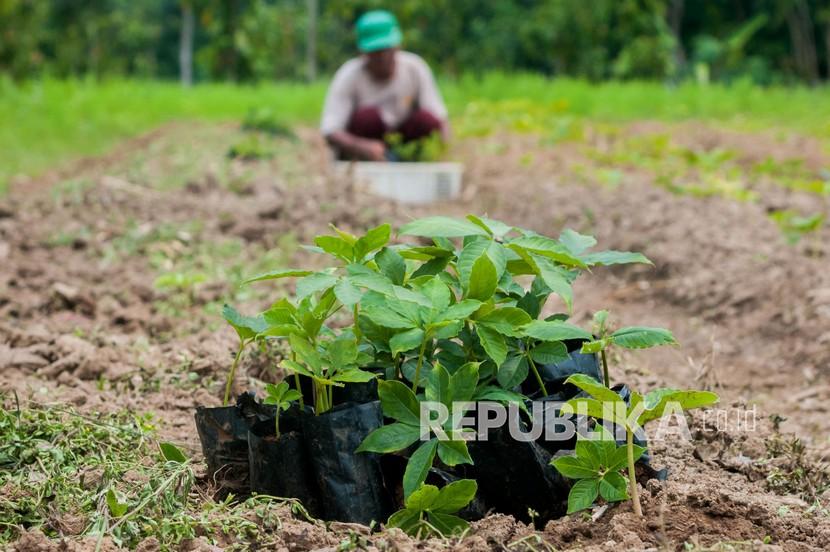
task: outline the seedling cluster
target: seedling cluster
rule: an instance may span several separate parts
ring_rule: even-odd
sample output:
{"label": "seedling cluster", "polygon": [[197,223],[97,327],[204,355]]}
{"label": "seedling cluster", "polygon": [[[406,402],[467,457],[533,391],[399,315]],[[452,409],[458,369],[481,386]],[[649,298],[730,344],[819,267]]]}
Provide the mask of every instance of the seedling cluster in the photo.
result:
{"label": "seedling cluster", "polygon": [[[413,534],[450,534],[466,527],[466,522],[455,514],[470,504],[479,488],[462,466],[474,467],[466,434],[450,421],[440,429],[449,438],[439,439],[436,431],[423,436],[421,408],[425,401],[451,406],[456,401],[491,401],[527,410],[528,397],[549,398],[552,385],[581,390],[587,397],[571,393],[562,410],[585,413],[597,421],[607,420],[624,428],[628,437],[623,447],[607,437],[598,441],[578,439],[574,456],[557,457],[552,465],[567,478],[576,479],[569,498],[568,513],[590,506],[600,496],[609,502],[631,498],[639,514],[633,465],[644,449],[633,444],[634,427],[626,413],[639,412],[635,418],[640,425],[661,415],[669,402],[679,402],[684,409],[708,405],[718,398],[714,394],[660,389],[642,396],[632,391],[628,404],[612,389],[605,351],[612,346],[634,349],[676,343],[670,331],[636,326],[609,331],[606,312],[597,313],[593,333],[568,321],[574,301],[573,282],[582,272],[612,264],[651,263],[642,253],[594,250],[595,238],[566,229],[556,239],[487,218],[471,216],[462,219],[437,216],[412,221],[398,230],[410,242],[391,245],[391,227],[385,223],[358,237],[332,226],[333,234],[318,236],[310,251],[328,255],[334,262],[323,270],[286,269],[251,277],[247,283],[296,277],[295,296],[278,300],[262,313],[250,318],[227,306],[222,314],[239,335],[239,347],[225,387],[225,404],[229,399],[239,359],[246,346],[258,340],[286,340],[290,353],[279,363],[288,376],[284,382],[268,388],[267,403],[277,406],[276,417],[295,400],[303,413],[318,418],[359,401],[356,390],[371,388],[386,420],[365,433],[358,448],[340,452],[367,458],[386,453],[406,460],[397,504],[404,506],[387,521]],[[605,383],[580,372],[561,382],[551,380],[544,368],[568,361],[580,355],[601,355]],[[622,415],[606,414],[603,403],[622,404]],[[447,476],[442,488],[427,482],[438,472]]]}

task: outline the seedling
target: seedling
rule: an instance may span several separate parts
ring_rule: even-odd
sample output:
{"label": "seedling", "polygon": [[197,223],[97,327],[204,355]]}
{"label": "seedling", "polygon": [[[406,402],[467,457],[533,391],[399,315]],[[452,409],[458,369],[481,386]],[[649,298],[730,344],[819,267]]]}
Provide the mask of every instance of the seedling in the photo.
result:
{"label": "seedling", "polygon": [[445,537],[460,533],[467,529],[469,525],[466,521],[454,514],[468,505],[473,499],[477,490],[477,483],[473,480],[463,479],[448,484],[439,490],[435,485],[422,484],[405,499],[405,508],[393,514],[386,523],[390,527],[398,527],[410,535],[419,538],[434,535]]}
{"label": "seedling", "polygon": [[647,422],[661,417],[668,406],[685,410],[708,406],[718,402],[718,396],[712,392],[688,390],[683,391],[669,388],[656,389],[643,396],[636,392],[631,391],[630,404],[626,404],[617,393],[588,376],[581,374],[577,374],[567,378],[566,382],[574,385],[587,393],[592,398],[573,398],[563,405],[562,414],[584,414],[619,425],[626,430],[627,463],[630,493],[634,510],[638,516],[643,516],[639,499],[635,474],[635,450],[633,440],[635,432],[639,431]]}
{"label": "seedling", "polygon": [[[563,476],[576,480],[569,493],[567,514],[570,514],[591,507],[599,495],[608,502],[615,502],[628,499],[629,495],[626,489],[628,482],[620,472],[627,466],[627,446],[618,447],[612,435],[599,425],[600,431],[591,438],[578,437],[574,456],[565,456],[554,459],[551,463]],[[633,457],[635,462],[644,453],[645,448],[633,444]]]}
{"label": "seedling", "polygon": [[[334,262],[321,270],[282,269],[255,276],[246,282],[297,277],[295,298],[279,300],[250,324],[237,323],[241,346],[255,339],[287,339],[291,351],[280,365],[293,375],[298,399],[301,376],[312,379],[314,411],[319,415],[332,408],[333,387],[368,381],[382,373],[377,387],[384,415],[395,421],[370,433],[357,450],[361,452],[389,453],[407,450],[421,439],[421,402],[441,402],[452,412],[452,402],[491,400],[525,407],[526,398],[517,392],[532,373],[542,395],[549,395],[537,365],[560,362],[569,356],[564,341],[601,342],[598,351],[612,343],[629,344],[624,335],[600,333],[599,338],[567,321],[567,313],[540,319],[550,297],[555,294],[569,313],[573,307],[573,283],[581,272],[597,266],[626,263],[651,263],[641,253],[592,250],[597,240],[567,229],[556,239],[497,221],[470,215],[463,220],[438,216],[413,221],[401,227],[401,234],[432,240],[430,244],[390,245],[391,227],[385,223],[357,236],[332,226],[333,234],[316,237],[309,250],[328,255]],[[402,485],[407,508],[396,515],[401,526],[422,528],[430,523],[441,532],[456,525],[439,527],[442,515],[451,513],[420,505],[418,493],[434,493],[424,483],[436,457],[449,467],[472,462],[460,429],[450,419],[434,422],[408,459]],[[342,309],[351,313],[351,324],[332,330],[328,322]],[[615,479],[605,471],[600,479]]]}
{"label": "seedling", "polygon": [[376,375],[358,368],[371,360],[371,356],[360,352],[353,336],[344,334],[330,341],[322,343],[319,348],[296,334],[291,334],[288,341],[299,362],[288,358],[282,361],[281,366],[287,370],[310,378],[314,385],[314,394],[315,414],[319,415],[332,409],[332,391],[335,386],[342,387],[344,383],[364,383],[372,380]]}
{"label": "seedling", "polygon": [[224,305],[222,312],[224,319],[233,327],[237,334],[239,339],[239,345],[230,370],[228,375],[223,402],[223,406],[227,406],[230,399],[231,390],[240,358],[246,346],[255,340],[259,334],[267,329],[267,324],[262,316],[252,317],[243,316],[232,307],[228,305]]}
{"label": "seedling", "polygon": [[276,406],[275,417],[275,432],[277,441],[280,437],[279,420],[281,411],[287,410],[291,407],[291,402],[300,399],[302,395],[300,391],[294,389],[290,389],[288,382],[281,382],[277,384],[266,384],[266,396],[263,402],[269,404]]}
{"label": "seedling", "polygon": [[[400,381],[379,381],[378,391],[384,415],[395,420],[392,424],[376,429],[365,438],[356,452],[390,453],[406,449],[418,441],[421,435],[421,409],[418,397]],[[464,440],[459,431],[454,428],[451,417],[441,426],[449,440],[439,440],[437,436],[422,442],[410,458],[406,467],[403,480],[404,497],[408,497],[424,482],[433,463],[436,453],[443,463],[449,466],[473,463]],[[427,380],[425,400],[440,402],[451,410],[453,401],[469,401],[473,399],[478,381],[478,364],[469,363],[451,375],[439,364],[432,369]]]}
{"label": "seedling", "polygon": [[602,310],[594,314],[594,332],[595,338],[583,344],[581,349],[581,353],[600,353],[602,362],[604,383],[607,387],[611,387],[606,351],[613,345],[628,349],[644,349],[662,345],[676,345],[677,341],[669,330],[649,327],[626,327],[610,333],[607,327],[608,311]]}

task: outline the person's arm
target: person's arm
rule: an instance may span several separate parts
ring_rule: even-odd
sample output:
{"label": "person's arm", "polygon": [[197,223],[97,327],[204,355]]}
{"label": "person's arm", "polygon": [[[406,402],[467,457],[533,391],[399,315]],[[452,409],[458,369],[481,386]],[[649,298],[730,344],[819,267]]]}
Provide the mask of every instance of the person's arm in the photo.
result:
{"label": "person's arm", "polygon": [[350,158],[373,161],[381,161],[385,160],[386,150],[386,146],[383,141],[379,140],[365,138],[354,135],[345,130],[338,130],[330,133],[326,135],[327,142],[344,153]]}

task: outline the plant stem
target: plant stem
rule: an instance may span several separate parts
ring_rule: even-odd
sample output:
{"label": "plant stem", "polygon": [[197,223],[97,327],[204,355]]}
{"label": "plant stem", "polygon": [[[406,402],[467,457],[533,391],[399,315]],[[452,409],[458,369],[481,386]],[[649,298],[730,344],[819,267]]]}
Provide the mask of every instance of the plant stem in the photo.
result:
{"label": "plant stem", "polygon": [[608,367],[607,362],[605,349],[601,349],[601,359],[603,367],[604,385],[610,388],[611,384],[610,383],[610,379]]}
{"label": "plant stem", "polygon": [[638,493],[634,460],[633,447],[633,433],[630,429],[626,428],[627,438],[626,442],[627,450],[628,472],[629,478],[630,492],[633,508],[635,513],[638,517],[642,517],[642,511]]}
{"label": "plant stem", "polygon": [[354,320],[353,329],[357,344],[359,345],[362,339],[362,335],[360,330],[358,321],[359,313],[359,303],[356,303],[353,308],[353,318]]}
{"label": "plant stem", "polygon": [[548,395],[544,382],[536,366],[534,361],[527,354],[526,358],[531,368],[540,387],[544,397],[547,397]]}
{"label": "plant stem", "polygon": [[417,394],[418,387],[420,379],[420,373],[424,357],[427,340],[426,335],[425,335],[420,348],[419,353],[418,361],[417,361],[415,374],[413,380],[412,391]]}
{"label": "plant stem", "polygon": [[278,404],[277,406],[275,418],[275,431],[276,439],[278,440],[280,436],[279,421],[279,416],[280,408]]}
{"label": "plant stem", "polygon": [[240,345],[233,362],[227,379],[223,403],[223,406],[227,406],[230,399],[230,395],[233,382],[235,377],[235,373],[243,351],[247,343],[243,340],[240,340]]}
{"label": "plant stem", "polygon": [[300,377],[298,373],[294,372],[294,378],[296,390],[300,393],[299,402],[301,409],[304,409],[304,401],[302,393]]}

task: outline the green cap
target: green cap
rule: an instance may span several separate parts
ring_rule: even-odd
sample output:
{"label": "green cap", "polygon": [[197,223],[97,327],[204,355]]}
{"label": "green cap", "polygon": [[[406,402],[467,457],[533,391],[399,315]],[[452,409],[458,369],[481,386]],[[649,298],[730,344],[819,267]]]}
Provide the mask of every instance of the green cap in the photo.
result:
{"label": "green cap", "polygon": [[358,49],[365,53],[400,46],[402,35],[397,20],[393,14],[385,10],[374,10],[365,13],[358,20],[356,24],[357,41]]}

